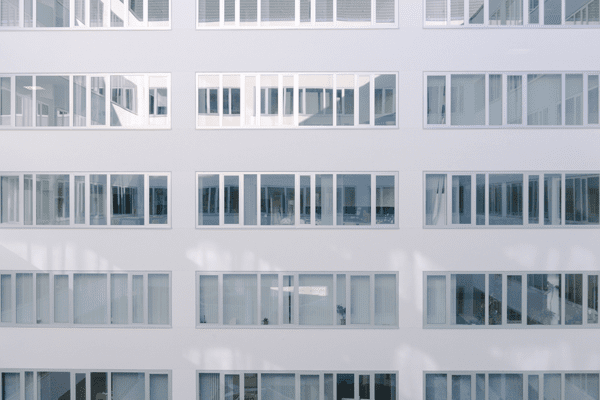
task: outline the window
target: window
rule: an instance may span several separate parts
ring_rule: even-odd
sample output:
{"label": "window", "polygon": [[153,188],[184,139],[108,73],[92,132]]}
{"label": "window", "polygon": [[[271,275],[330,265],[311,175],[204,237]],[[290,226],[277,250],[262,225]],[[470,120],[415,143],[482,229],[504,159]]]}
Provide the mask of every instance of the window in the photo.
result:
{"label": "window", "polygon": [[351,372],[315,371],[197,371],[198,396],[199,400],[207,400],[223,398],[228,399],[251,399],[256,400],[295,399],[298,392],[300,400],[319,399],[354,399],[397,400],[397,372],[377,371]]}
{"label": "window", "polygon": [[197,73],[198,99],[197,129],[233,128],[260,128],[335,127],[339,126],[360,128],[377,127],[397,127],[396,109],[397,74],[371,74],[367,75],[345,74],[287,74],[242,74],[236,75],[218,74],[206,75]]}
{"label": "window", "polygon": [[530,328],[538,326],[555,327],[598,328],[598,274],[594,272],[541,273],[537,272],[483,273],[453,273],[426,272],[424,276],[425,308],[424,327],[429,328],[493,327],[498,328]]}
{"label": "window", "polygon": [[[598,127],[598,72],[580,72],[578,73],[474,73],[462,74],[430,73],[426,74],[426,114],[424,118],[426,127],[475,127],[479,128],[500,127],[506,128],[541,127]],[[446,97],[446,86],[450,82],[450,95]],[[451,112],[447,119],[445,111],[449,105]]]}
{"label": "window", "polygon": [[600,202],[599,182],[600,174],[593,172],[564,173],[527,172],[519,173],[425,173],[424,192],[425,204],[424,227],[485,227],[504,226],[533,228],[567,226],[580,226],[595,227],[600,226],[598,209]]}
{"label": "window", "polygon": [[307,172],[300,173],[197,173],[197,227],[223,226],[232,227],[282,226],[303,228],[314,227],[372,227],[391,228],[399,226],[395,212],[397,206],[396,189],[397,173],[369,173],[347,174],[337,173],[323,174]]}
{"label": "window", "polygon": [[198,13],[197,18],[197,29],[234,29],[265,28],[276,27],[281,29],[288,28],[390,28],[397,27],[396,13],[397,7],[397,1],[391,0],[371,0],[367,1],[351,0],[279,0],[243,0],[238,4],[231,0],[225,0],[221,3],[217,0],[197,0]]}
{"label": "window", "polygon": [[[0,276],[0,287],[1,311],[0,326],[43,327],[53,326],[70,327],[126,326],[136,328],[170,326],[171,278],[169,272],[126,272],[122,271],[109,273],[96,272],[14,271],[1,271]],[[16,294],[14,301],[11,294]]]}
{"label": "window", "polygon": [[17,399],[21,398],[45,400],[68,399],[84,399],[109,400],[130,399],[171,400],[171,370],[150,370],[140,371],[120,370],[114,372],[105,370],[53,370],[49,371],[39,370],[22,370],[4,369],[0,371],[3,390],[3,399]]}
{"label": "window", "polygon": [[[318,271],[305,273],[292,272],[286,273],[218,273],[196,272],[197,311],[196,328],[232,327],[245,328],[253,327],[270,328],[328,327],[333,328],[398,328],[397,272],[367,272],[339,273]],[[222,312],[218,307],[222,303]]]}
{"label": "window", "polygon": [[0,173],[0,226],[11,227],[91,227],[125,226],[170,227],[170,205],[169,196],[170,174],[164,173],[117,174],[113,173],[60,173],[56,174],[42,173]]}
{"label": "window", "polygon": [[426,371],[424,375],[424,400],[450,399],[457,400],[475,399],[480,400],[498,400],[502,399],[521,400],[531,399],[564,400],[595,399],[599,397],[599,373],[595,371],[566,372],[556,371],[518,371],[504,372],[468,371],[464,372]]}
{"label": "window", "polygon": [[[91,129],[95,128],[148,129],[170,129],[169,103],[168,92],[170,85],[170,74],[146,74],[130,75],[114,74],[70,75],[50,76],[46,75],[22,76],[6,75],[0,77],[0,129],[29,128],[58,128]],[[160,115],[164,118],[153,118]],[[149,90],[149,97],[145,94]]]}
{"label": "window", "polygon": [[170,0],[147,0],[147,16],[144,16],[143,1],[137,0],[110,2],[106,2],[94,0],[79,0],[72,2],[61,0],[53,0],[40,3],[41,7],[32,7],[32,1],[26,1],[19,6],[19,2],[2,2],[2,30],[29,29],[45,29],[49,30],[58,28],[65,29],[97,29],[104,30],[117,28],[126,29],[170,29]]}

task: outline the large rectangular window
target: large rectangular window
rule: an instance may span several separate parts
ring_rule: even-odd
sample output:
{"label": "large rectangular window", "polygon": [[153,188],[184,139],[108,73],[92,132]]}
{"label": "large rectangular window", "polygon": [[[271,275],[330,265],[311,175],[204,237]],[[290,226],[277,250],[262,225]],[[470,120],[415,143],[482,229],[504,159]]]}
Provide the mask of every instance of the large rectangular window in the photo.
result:
{"label": "large rectangular window", "polygon": [[[426,272],[424,275],[425,305],[424,328],[459,328],[468,326],[472,328],[484,327],[507,328],[536,328],[533,326],[560,327],[571,326],[587,328],[599,328],[598,321],[598,272],[540,273],[536,272],[484,273],[454,273]],[[450,307],[446,308],[447,292],[450,292]]]}
{"label": "large rectangular window", "polygon": [[[60,173],[52,174],[4,173],[0,172],[0,226],[21,227],[76,227],[81,228],[92,227],[101,228],[122,226],[135,227],[153,227],[158,228],[170,226],[170,173],[164,173]],[[24,210],[21,218],[20,210]]]}
{"label": "large rectangular window", "polygon": [[398,77],[397,73],[372,73],[368,74],[336,73],[321,74],[288,72],[279,74],[196,74],[197,92],[197,110],[196,125],[197,129],[262,128],[298,128],[353,127],[357,128],[380,127],[397,127],[397,93]]}
{"label": "large rectangular window", "polygon": [[[169,326],[171,319],[171,301],[170,296],[171,280],[170,273],[126,272],[105,273],[95,272],[18,272],[6,271],[0,276],[1,326],[42,327],[54,326],[69,327],[123,326],[143,328]],[[13,294],[16,294],[16,302],[11,301]]]}
{"label": "large rectangular window", "polygon": [[[31,128],[42,129],[171,129],[170,98],[170,74],[106,74],[21,75],[9,74],[0,74],[0,129]],[[14,94],[11,88],[14,84]]]}
{"label": "large rectangular window", "polygon": [[[600,174],[596,172],[556,173],[532,172],[512,173],[431,173],[425,172],[424,195],[425,202],[424,227],[503,227],[534,228],[573,227],[577,226],[600,227],[599,216],[600,192],[599,188]],[[448,198],[446,188],[452,184],[452,196]],[[472,182],[476,182],[477,190],[471,190]]]}
{"label": "large rectangular window", "polygon": [[246,328],[251,327],[297,328],[315,326],[333,328],[398,328],[398,320],[397,273],[380,273],[328,273],[324,272],[306,273],[295,272],[282,274],[266,273],[221,273],[196,272],[196,328],[212,328],[221,326]]}

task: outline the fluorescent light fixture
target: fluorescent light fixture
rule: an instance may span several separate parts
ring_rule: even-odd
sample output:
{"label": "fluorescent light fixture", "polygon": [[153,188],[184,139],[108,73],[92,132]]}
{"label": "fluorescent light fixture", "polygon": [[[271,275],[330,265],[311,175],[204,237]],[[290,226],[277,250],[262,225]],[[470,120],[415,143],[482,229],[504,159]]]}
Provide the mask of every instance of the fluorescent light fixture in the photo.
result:
{"label": "fluorescent light fixture", "polygon": [[[327,291],[328,291],[326,286],[299,286],[299,294],[306,295],[327,296]],[[283,292],[293,292],[295,287],[289,286],[283,286]],[[274,291],[278,291],[280,289],[277,287],[271,287],[270,289]]]}
{"label": "fluorescent light fixture", "polygon": [[35,90],[44,90],[44,88],[39,86],[24,86],[25,89],[32,90],[32,91]]}

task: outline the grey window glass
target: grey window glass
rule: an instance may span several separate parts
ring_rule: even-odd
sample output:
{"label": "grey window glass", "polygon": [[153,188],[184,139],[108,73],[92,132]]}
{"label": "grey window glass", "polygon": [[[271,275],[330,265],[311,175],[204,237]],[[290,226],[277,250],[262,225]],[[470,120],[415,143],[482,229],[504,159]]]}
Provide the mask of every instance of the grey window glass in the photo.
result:
{"label": "grey window glass", "polygon": [[95,77],[91,76],[91,89],[90,87],[91,94],[91,125],[106,125],[106,83],[104,77]]}
{"label": "grey window glass", "polygon": [[451,124],[460,126],[481,125],[485,125],[485,75],[461,75],[453,74],[451,77]]}
{"label": "grey window glass", "polygon": [[169,322],[170,299],[169,286],[169,276],[166,274],[148,274],[148,324],[168,324]]}
{"label": "grey window glass", "polygon": [[425,211],[426,215],[426,225],[446,225],[446,207],[447,209],[446,201],[446,174],[428,174],[426,177]]}
{"label": "grey window glass", "polygon": [[[358,91],[359,101],[359,124],[363,124],[367,125],[370,124],[370,110],[371,112],[370,103],[370,95],[371,97],[370,88],[371,83],[369,76],[359,76],[358,79],[359,93]],[[339,1],[338,4],[339,7]]]}
{"label": "grey window glass", "polygon": [[225,0],[224,3],[224,21],[227,22],[234,22],[235,20],[235,0]]}
{"label": "grey window glass", "polygon": [[452,177],[452,224],[471,224],[471,176],[467,175],[456,175]]}
{"label": "grey window glass", "polygon": [[560,25],[561,23],[562,4],[561,0],[545,0],[544,5],[544,25]]}
{"label": "grey window glass", "polygon": [[507,78],[507,122],[509,125],[514,124],[522,124],[522,76],[513,76],[509,75]]}
{"label": "grey window glass", "polygon": [[69,399],[71,398],[70,385],[70,372],[37,372],[38,400],[56,400]]}
{"label": "grey window glass", "polygon": [[427,324],[446,324],[446,277],[442,275],[427,275]]}
{"label": "grey window glass", "polygon": [[334,394],[333,396],[334,389],[334,385],[333,374],[324,374],[324,400],[334,400]]}
{"label": "grey window glass", "polygon": [[45,273],[37,273],[36,276],[36,323],[39,324],[45,324],[50,323],[50,278],[49,274]]}
{"label": "grey window glass", "polygon": [[4,78],[0,78],[0,125],[10,125],[11,123],[11,78],[7,77],[2,77]]}
{"label": "grey window glass", "polygon": [[337,0],[337,21],[371,21],[371,0],[362,1],[360,0]]}
{"label": "grey window glass", "polygon": [[333,325],[333,275],[307,274],[299,274],[299,325]]}
{"label": "grey window glass", "polygon": [[36,184],[36,221],[37,225],[69,225],[70,219],[69,175],[37,175]]}
{"label": "grey window glass", "polygon": [[70,27],[69,1],[53,0],[33,0],[37,2],[37,27]]}
{"label": "grey window glass", "polygon": [[370,376],[368,375],[359,375],[358,380],[359,398],[362,399],[370,399]]}
{"label": "grey window glass", "polygon": [[251,325],[257,323],[257,275],[228,274],[223,276],[223,323],[226,325]]}
{"label": "grey window glass", "polygon": [[0,275],[0,302],[1,306],[0,311],[0,322],[12,322],[12,290],[11,275]]}
{"label": "grey window glass", "polygon": [[284,115],[293,115],[294,111],[294,89],[290,87],[286,87],[288,88],[284,88]]}
{"label": "grey window glass", "polygon": [[528,215],[530,224],[539,224],[540,193],[539,180],[539,175],[529,175],[528,192]]}
{"label": "grey window glass", "polygon": [[200,175],[198,178],[198,225],[219,225],[219,175]]}
{"label": "grey window glass", "polygon": [[33,80],[31,76],[16,76],[16,102],[15,107],[16,121],[15,119],[16,126],[33,126],[33,98],[32,94],[33,90]]}
{"label": "grey window glass", "polygon": [[376,0],[376,23],[393,23],[395,19],[395,9],[394,4],[395,4],[393,0]]}
{"label": "grey window glass", "polygon": [[309,0],[300,0],[300,22],[310,22],[311,20],[311,1]]}
{"label": "grey window glass", "polygon": [[490,25],[523,25],[523,19],[522,0],[490,0],[489,9],[489,21]]}
{"label": "grey window glass", "polygon": [[338,174],[337,177],[337,225],[371,225],[371,176],[367,174],[356,175]]}
{"label": "grey window glass", "polygon": [[[34,373],[31,371],[26,371],[25,374],[25,400],[34,400],[35,396],[34,391]],[[76,400],[85,400],[85,398],[81,399],[78,396]]]}
{"label": "grey window glass", "polygon": [[374,278],[374,321],[375,325],[397,325],[396,295],[396,276],[392,274],[376,274]]}
{"label": "grey window glass", "polygon": [[540,20],[539,19],[540,10],[539,12],[539,0],[528,0],[528,4],[529,22],[531,24],[539,24]]}
{"label": "grey window glass", "polygon": [[74,212],[75,224],[85,224],[85,176],[74,176],[75,195],[74,197],[75,201],[74,208]]}
{"label": "grey window glass", "polygon": [[[343,89],[337,89],[336,100],[337,118],[337,122],[336,122],[338,126],[354,126],[354,89],[345,88]],[[338,75],[338,81],[341,80],[341,75]],[[354,79],[354,77],[350,77],[349,81]],[[349,84],[352,82],[346,82]]]}
{"label": "grey window glass", "polygon": [[224,176],[224,224],[239,224],[239,176]]}
{"label": "grey window glass", "polygon": [[599,400],[599,374],[595,373],[589,374],[579,373],[573,374],[567,373],[565,376],[565,400]]}
{"label": "grey window glass", "polygon": [[169,0],[148,0],[148,21],[169,21]]}
{"label": "grey window glass", "polygon": [[29,273],[16,273],[16,322],[29,324],[33,323],[34,314],[33,293],[33,274]]}
{"label": "grey window glass", "polygon": [[337,274],[336,277],[336,325],[346,325],[347,323],[346,288],[346,274]]}
{"label": "grey window glass", "polygon": [[315,220],[317,225],[333,225],[333,218],[334,214],[333,205],[333,177],[332,173],[327,175],[315,175]]}
{"label": "grey window glass", "polygon": [[351,324],[369,324],[371,319],[371,300],[370,277],[368,276],[354,275],[350,277],[351,290],[350,294],[351,304]]}
{"label": "grey window glass", "polygon": [[199,323],[218,323],[218,276],[214,275],[199,275]]}
{"label": "grey window glass", "polygon": [[108,194],[107,185],[107,175],[90,175],[90,225],[107,225],[107,192]]}
{"label": "grey window glass", "polygon": [[489,325],[502,325],[502,274],[489,274],[489,308],[488,312],[489,318]]}
{"label": "grey window glass", "polygon": [[[562,125],[562,76],[559,74],[527,74],[528,81],[527,84],[527,125]],[[552,2],[557,0],[548,0]]]}
{"label": "grey window glass", "polygon": [[[599,89],[598,91],[599,83],[599,79],[598,75],[589,75],[588,78],[588,124],[599,124]],[[597,8],[600,10],[600,7]],[[598,2],[595,3],[598,4]]]}
{"label": "grey window glass", "polygon": [[565,125],[583,125],[583,74],[566,74],[565,81]]}
{"label": "grey window glass", "polygon": [[294,276],[290,275],[283,275],[283,324],[294,324],[294,318],[295,313],[294,309],[295,307],[294,293],[296,292],[294,282]]}
{"label": "grey window glass", "polygon": [[395,220],[395,176],[376,176],[376,224],[394,224]]}
{"label": "grey window glass", "polygon": [[464,0],[450,0],[450,13],[451,13],[450,17],[452,25],[464,25]]}
{"label": "grey window glass", "polygon": [[337,400],[342,400],[347,398],[350,399],[354,398],[354,384],[355,386],[354,378],[354,374],[337,374]]}
{"label": "grey window glass", "polygon": [[128,324],[128,274],[110,274],[111,308],[111,324]]}
{"label": "grey window glass", "polygon": [[150,224],[167,224],[168,220],[168,177],[164,176],[149,176],[149,220]]}
{"label": "grey window glass", "polygon": [[257,225],[257,175],[244,175],[244,225]]}
{"label": "grey window glass", "polygon": [[426,12],[426,22],[439,23],[446,22],[447,16],[447,1],[443,0],[426,0],[425,12]]}
{"label": "grey window glass", "polygon": [[[304,115],[300,121],[300,125],[313,126],[329,126],[333,125],[333,116],[332,112],[333,106],[333,90],[326,88],[311,88],[300,89],[300,96],[299,113]],[[331,76],[300,76],[302,86],[302,80],[313,83],[320,82],[331,84]]]}
{"label": "grey window glass", "polygon": [[73,302],[74,324],[107,324],[107,274],[73,274]]}
{"label": "grey window glass", "polygon": [[452,375],[452,400],[471,400],[471,375]]}
{"label": "grey window glass", "polygon": [[209,107],[209,113],[212,114],[217,114],[218,112],[218,90],[216,89],[209,89],[208,92],[209,97],[208,101]]}
{"label": "grey window glass", "polygon": [[426,400],[447,400],[447,374],[426,374]]}
{"label": "grey window glass", "polygon": [[561,207],[562,199],[561,174],[544,174],[544,225],[561,225],[561,214],[562,210]]}
{"label": "grey window glass", "polygon": [[489,380],[489,400],[502,400],[506,399],[515,400],[523,400],[523,374],[489,374],[488,378]]}
{"label": "grey window glass", "polygon": [[311,184],[310,186],[311,176],[300,176],[300,192],[299,196],[300,206],[300,223],[309,224],[311,223]]}
{"label": "grey window glass", "polygon": [[199,88],[198,91],[198,114],[207,114],[208,112],[207,95],[208,89],[203,88]]}
{"label": "grey window glass", "polygon": [[587,311],[587,318],[588,324],[598,324],[598,275],[588,275],[588,288]]}
{"label": "grey window glass", "polygon": [[168,374],[150,374],[150,382],[149,388],[150,400],[168,400],[169,396],[168,385]]}
{"label": "grey window glass", "polygon": [[561,374],[544,374],[544,400],[561,400]]}
{"label": "grey window glass", "polygon": [[329,22],[333,21],[333,0],[315,0],[316,22]]}
{"label": "grey window glass", "polygon": [[476,374],[476,385],[475,400],[485,400],[485,374]]}
{"label": "grey window glass", "polygon": [[395,95],[396,81],[396,75],[389,75],[384,75],[376,76],[374,80],[375,90],[375,125],[381,126],[382,125],[396,125]]}
{"label": "grey window glass", "polygon": [[582,298],[583,294],[583,274],[565,274],[565,325],[581,325],[583,318],[582,312],[583,300]]}
{"label": "grey window glass", "polygon": [[33,175],[25,174],[24,177],[24,225],[33,225]]}
{"label": "grey window glass", "polygon": [[54,323],[69,323],[69,275],[54,275]]}
{"label": "grey window glass", "polygon": [[539,391],[539,376],[537,375],[528,375],[528,400],[540,400]]}
{"label": "grey window glass", "polygon": [[254,373],[244,374],[244,400],[258,400],[258,374]]}
{"label": "grey window glass", "polygon": [[469,24],[483,24],[484,16],[484,2],[481,0],[469,0]]}
{"label": "grey window glass", "polygon": [[[444,76],[427,76],[427,124],[446,124],[446,119],[446,77]],[[428,0],[428,5],[430,2],[438,2],[438,0]],[[443,1],[444,9],[447,2]]]}
{"label": "grey window glass", "polygon": [[219,0],[198,0],[198,22],[202,23],[215,22],[219,22]]}
{"label": "grey window glass", "polygon": [[295,399],[295,374],[281,374],[261,373],[261,400],[268,400],[291,399]]}
{"label": "grey window glass", "polygon": [[102,400],[107,400],[107,386],[108,384],[107,373],[99,372],[90,372],[91,392],[91,399]]}
{"label": "grey window glass", "polygon": [[111,400],[145,400],[145,373],[111,373]]}
{"label": "grey window glass", "polygon": [[0,26],[4,27],[7,26],[19,26],[19,22],[20,6],[18,1],[10,0],[0,0]]}
{"label": "grey window glass", "polygon": [[257,0],[240,0],[240,22],[257,22]]}
{"label": "grey window glass", "polygon": [[597,225],[599,222],[599,212],[598,212],[600,200],[599,185],[599,180],[600,176],[596,174],[587,175],[577,174],[566,174],[565,185],[565,223],[568,225]]}
{"label": "grey window glass", "polygon": [[523,176],[519,174],[489,174],[489,225],[523,225]]}
{"label": "grey window glass", "polygon": [[396,374],[375,374],[375,400],[396,400]]}
{"label": "grey window glass", "polygon": [[310,400],[319,398],[320,393],[319,392],[319,375],[300,375],[300,400]]}
{"label": "grey window glass", "polygon": [[278,274],[261,274],[261,325],[278,325],[278,297],[279,291],[278,278]]}
{"label": "grey window glass", "polygon": [[228,88],[224,88],[222,93],[223,97],[222,103],[223,109],[223,115],[230,114],[230,108],[229,104],[230,100],[229,97],[230,93],[230,89]]}
{"label": "grey window glass", "polygon": [[290,174],[284,175],[273,175],[261,174],[261,225],[295,225],[295,176]]}
{"label": "grey window glass", "polygon": [[476,225],[485,225],[485,174],[477,174],[476,177]]}
{"label": "grey window glass", "polygon": [[502,98],[503,82],[502,75],[494,74],[490,74],[489,77],[489,125],[502,125]]}
{"label": "grey window glass", "polygon": [[225,390],[224,392],[225,400],[240,400],[240,376],[236,374],[234,375],[228,375],[226,373],[224,377],[225,381]]}
{"label": "grey window glass", "polygon": [[143,275],[132,275],[132,323],[144,323],[144,303],[143,299],[144,295],[143,279]]}
{"label": "grey window glass", "polygon": [[516,323],[520,324],[522,321],[522,277],[519,275],[507,275],[507,323],[509,324]]}
{"label": "grey window glass", "polygon": [[144,175],[111,175],[111,225],[144,225]]}
{"label": "grey window glass", "polygon": [[0,223],[4,223],[19,222],[19,176],[0,176]]}
{"label": "grey window glass", "polygon": [[562,274],[527,274],[527,325],[561,325],[561,286]]}
{"label": "grey window glass", "polygon": [[460,325],[485,325],[484,317],[485,313],[485,274],[452,274],[451,277],[451,324]]}

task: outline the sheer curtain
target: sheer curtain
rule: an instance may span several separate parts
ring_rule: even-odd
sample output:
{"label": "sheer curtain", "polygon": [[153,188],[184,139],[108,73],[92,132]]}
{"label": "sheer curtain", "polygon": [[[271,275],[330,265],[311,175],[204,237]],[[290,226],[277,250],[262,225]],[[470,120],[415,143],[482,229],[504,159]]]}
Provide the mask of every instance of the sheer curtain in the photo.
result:
{"label": "sheer curtain", "polygon": [[107,323],[107,274],[73,274],[73,303],[74,323],[85,324],[103,324]]}
{"label": "sheer curtain", "polygon": [[148,324],[169,324],[169,276],[166,274],[148,274]]}
{"label": "sheer curtain", "polygon": [[16,273],[16,323],[33,323],[33,274],[29,273]]}
{"label": "sheer curtain", "polygon": [[20,400],[20,373],[2,373],[2,381],[3,395],[2,400]]}
{"label": "sheer curtain", "polygon": [[218,276],[214,275],[199,275],[199,319],[200,323],[218,323]]}
{"label": "sheer curtain", "polygon": [[446,190],[445,186],[446,176],[445,174],[428,174],[426,177],[426,225],[431,225],[440,226],[446,224]]}
{"label": "sheer curtain", "polygon": [[311,400],[319,398],[319,375],[301,375],[300,380],[300,400]]}
{"label": "sheer curtain", "polygon": [[232,274],[223,276],[223,323],[234,325],[248,325],[257,323],[257,275],[238,275]]}
{"label": "sheer curtain", "polygon": [[[13,222],[19,222],[19,178],[12,176],[2,176],[0,179],[0,223]],[[0,118],[1,116],[1,109],[0,111]]]}
{"label": "sheer curtain", "polygon": [[278,295],[279,291],[278,284],[278,274],[271,274],[265,275],[264,273],[261,277],[261,324],[265,325],[269,324],[274,325],[278,324]]}
{"label": "sheer curtain", "polygon": [[111,382],[112,400],[145,400],[145,373],[112,373]]}
{"label": "sheer curtain", "polygon": [[[489,374],[489,400],[502,400],[506,399],[517,400],[523,400],[523,374]],[[544,400],[551,400],[549,397]]]}
{"label": "sheer curtain", "polygon": [[319,275],[301,274],[299,277],[299,324],[304,325],[333,325],[333,275]]}
{"label": "sheer curtain", "polygon": [[199,400],[219,400],[220,398],[219,373],[200,373],[199,376]]}
{"label": "sheer curtain", "polygon": [[426,400],[450,400],[447,397],[447,374],[426,374]]}
{"label": "sheer curtain", "polygon": [[427,324],[446,324],[446,277],[442,275],[429,275],[427,278]]}
{"label": "sheer curtain", "polygon": [[49,274],[45,273],[38,273],[36,276],[36,296],[37,324],[41,323],[46,324],[50,322],[49,308]]}
{"label": "sheer curtain", "polygon": [[599,374],[565,374],[565,400],[599,400]]}
{"label": "sheer curtain", "polygon": [[111,274],[111,324],[128,324],[128,278],[127,274]]}
{"label": "sheer curtain", "polygon": [[351,276],[351,324],[370,324],[370,276]]}
{"label": "sheer curtain", "polygon": [[269,374],[263,373],[261,376],[261,400],[291,400],[295,399],[295,374]]}
{"label": "sheer curtain", "polygon": [[168,400],[168,374],[150,374],[150,400]]}
{"label": "sheer curtain", "polygon": [[396,276],[391,274],[382,275],[376,274],[375,279],[375,325],[395,325],[397,322],[396,297]]}

